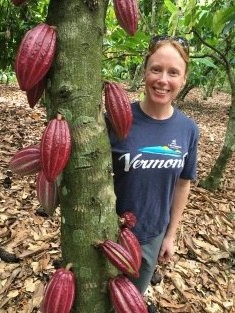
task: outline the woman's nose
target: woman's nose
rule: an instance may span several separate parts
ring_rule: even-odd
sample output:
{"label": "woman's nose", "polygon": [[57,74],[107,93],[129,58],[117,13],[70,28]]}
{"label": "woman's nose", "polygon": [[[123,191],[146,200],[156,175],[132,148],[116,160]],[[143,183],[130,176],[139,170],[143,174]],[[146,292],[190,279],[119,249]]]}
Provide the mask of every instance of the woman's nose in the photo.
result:
{"label": "woman's nose", "polygon": [[158,77],[159,81],[160,82],[161,82],[165,83],[167,80],[167,73],[163,71],[163,72],[160,73]]}

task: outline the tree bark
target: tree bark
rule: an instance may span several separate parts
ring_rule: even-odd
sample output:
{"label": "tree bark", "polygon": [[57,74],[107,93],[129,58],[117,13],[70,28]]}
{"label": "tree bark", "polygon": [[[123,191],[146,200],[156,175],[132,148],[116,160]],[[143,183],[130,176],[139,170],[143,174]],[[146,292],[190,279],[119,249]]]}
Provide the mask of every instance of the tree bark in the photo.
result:
{"label": "tree bark", "polygon": [[[111,305],[108,294],[107,281],[111,275],[115,275],[116,271],[105,258],[103,254],[93,245],[96,240],[102,240],[108,238],[114,240],[117,233],[117,217],[114,207],[115,198],[113,192],[110,148],[103,116],[101,65],[105,12],[107,1],[99,1],[97,6],[97,1],[69,0],[51,0],[48,11],[48,24],[57,26],[57,47],[55,61],[49,76],[47,87],[46,102],[48,118],[52,118],[59,111],[69,123],[72,137],[72,152],[69,162],[60,179],[59,186],[61,217],[61,247],[64,266],[71,261],[76,278],[76,295],[74,307],[72,312],[95,313],[107,313],[111,311]],[[94,4],[94,8],[90,7]]]}
{"label": "tree bark", "polygon": [[232,152],[231,148],[224,146],[223,147],[219,156],[216,161],[216,162],[211,170],[210,174],[206,177],[206,179],[200,181],[199,184],[202,187],[208,190],[215,191],[218,187],[219,189],[221,179],[222,177],[228,161],[231,157],[232,156]]}
{"label": "tree bark", "polygon": [[188,81],[180,92],[177,97],[177,100],[182,101],[186,100],[185,99],[185,98],[192,89],[195,88],[195,84],[190,82],[191,81]]}

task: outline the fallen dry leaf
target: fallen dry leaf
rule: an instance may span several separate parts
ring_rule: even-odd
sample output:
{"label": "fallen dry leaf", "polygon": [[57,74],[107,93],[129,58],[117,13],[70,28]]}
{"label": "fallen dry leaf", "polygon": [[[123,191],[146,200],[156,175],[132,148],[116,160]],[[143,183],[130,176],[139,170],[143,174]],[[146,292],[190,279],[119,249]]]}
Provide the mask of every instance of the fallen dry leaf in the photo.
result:
{"label": "fallen dry leaf", "polygon": [[[2,248],[20,257],[20,263],[14,263],[0,262],[0,313],[38,313],[47,277],[54,271],[53,261],[61,258],[60,243],[60,213],[58,209],[52,219],[36,215],[39,204],[36,197],[35,186],[35,176],[21,177],[8,171],[8,163],[15,152],[22,148],[39,142],[46,119],[46,113],[44,108],[37,105],[34,109],[29,108],[25,93],[21,91],[15,86],[0,85],[0,106],[1,110],[0,121],[1,140],[0,145],[0,239]],[[173,261],[167,265],[158,265],[157,269],[162,276],[161,282],[155,286],[149,286],[145,297],[151,299],[157,306],[160,313],[235,313],[234,298],[235,282],[234,267],[235,243],[234,233],[235,223],[235,154],[227,164],[220,188],[217,192],[210,192],[198,186],[198,182],[193,183],[187,207],[184,213],[184,218],[179,228],[176,242],[177,248]],[[205,100],[200,90],[192,90],[181,107],[184,112],[193,118],[198,123],[200,131],[198,179],[206,178],[220,152],[226,130],[227,114],[230,103],[230,95],[220,92]],[[141,90],[137,93],[129,93],[130,99],[136,100]]]}

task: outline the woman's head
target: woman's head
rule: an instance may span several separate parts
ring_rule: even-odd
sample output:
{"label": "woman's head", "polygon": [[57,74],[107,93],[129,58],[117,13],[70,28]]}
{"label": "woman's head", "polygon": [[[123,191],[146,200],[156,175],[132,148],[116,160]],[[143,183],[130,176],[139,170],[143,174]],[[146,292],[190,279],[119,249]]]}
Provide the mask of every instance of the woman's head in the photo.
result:
{"label": "woman's head", "polygon": [[187,40],[181,37],[160,36],[159,36],[158,35],[153,37],[152,38],[149,44],[148,52],[145,57],[144,66],[144,70],[146,67],[150,56],[156,52],[159,48],[166,45],[170,45],[176,49],[181,56],[184,61],[186,65],[186,75],[188,71],[189,59],[189,46]]}
{"label": "woman's head", "polygon": [[149,46],[149,51],[146,57],[144,65],[145,94],[145,102],[151,105],[165,107],[172,104],[172,103],[177,96],[179,92],[186,82],[189,58],[188,49],[185,42],[177,38],[165,37],[154,37]]}

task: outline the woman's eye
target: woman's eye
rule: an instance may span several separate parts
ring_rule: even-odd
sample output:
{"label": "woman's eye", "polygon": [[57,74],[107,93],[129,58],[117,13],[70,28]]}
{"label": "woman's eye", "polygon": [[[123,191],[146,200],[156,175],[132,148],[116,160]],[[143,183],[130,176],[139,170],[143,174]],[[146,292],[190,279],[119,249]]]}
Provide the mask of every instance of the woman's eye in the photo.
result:
{"label": "woman's eye", "polygon": [[154,73],[159,73],[160,71],[160,69],[158,68],[153,68],[152,71]]}
{"label": "woman's eye", "polygon": [[179,73],[175,71],[172,71],[168,74],[171,74],[169,75],[174,77],[179,75]]}
{"label": "woman's eye", "polygon": [[174,69],[173,69],[169,71],[169,75],[172,76],[178,76],[179,75],[179,71]]}

